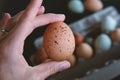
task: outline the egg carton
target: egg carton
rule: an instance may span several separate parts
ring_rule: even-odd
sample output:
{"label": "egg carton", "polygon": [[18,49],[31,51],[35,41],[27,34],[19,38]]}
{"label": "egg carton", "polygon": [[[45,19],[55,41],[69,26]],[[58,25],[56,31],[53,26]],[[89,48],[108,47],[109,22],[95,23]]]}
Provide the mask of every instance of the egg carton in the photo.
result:
{"label": "egg carton", "polygon": [[[108,7],[107,8],[96,13],[92,15],[87,17],[74,22],[70,24],[69,25],[73,32],[77,32],[83,35],[84,36],[85,36],[94,30],[99,27],[99,24],[103,18],[107,16],[111,16],[114,20],[119,21],[120,17],[119,14],[116,9],[112,6]],[[34,42],[36,48],[39,48],[43,46],[42,41],[43,41],[43,37],[38,37]]]}
{"label": "egg carton", "polygon": [[74,22],[68,25],[71,27],[71,28],[73,32],[77,32],[80,33],[85,36],[90,32],[95,29],[96,29],[96,26],[99,25],[100,22],[107,16],[111,16],[114,20],[119,21],[120,17],[119,14],[116,9],[112,6],[106,8],[105,9],[98,12],[92,15],[82,19]]}
{"label": "egg carton", "polygon": [[[113,43],[113,45],[111,49],[107,51],[102,51],[96,52],[94,57],[92,59],[88,60],[86,60],[79,58],[77,64],[73,67],[67,70],[63,71],[59,73],[49,77],[47,80],[109,80],[119,75],[120,75],[119,66],[120,68],[120,53],[119,55],[120,49],[120,45],[117,43]],[[77,32],[85,36],[86,36],[91,32],[96,31],[96,29],[99,29],[100,25],[100,23],[104,17],[109,16],[113,17],[116,21],[120,21],[120,16],[116,9],[112,6],[108,7],[87,17],[74,22],[70,24],[69,25],[73,32]],[[35,47],[38,48],[42,47],[43,45],[42,46],[43,37],[40,37],[36,39],[34,45],[35,43]],[[96,32],[95,34],[97,34]]]}

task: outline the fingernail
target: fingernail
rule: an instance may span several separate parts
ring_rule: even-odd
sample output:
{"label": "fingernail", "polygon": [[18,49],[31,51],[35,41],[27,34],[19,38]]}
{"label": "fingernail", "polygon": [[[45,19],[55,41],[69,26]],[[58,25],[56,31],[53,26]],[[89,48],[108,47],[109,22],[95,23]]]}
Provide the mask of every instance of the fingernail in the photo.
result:
{"label": "fingernail", "polygon": [[60,63],[60,71],[62,71],[69,68],[70,67],[70,63],[67,61],[63,61],[65,62]]}

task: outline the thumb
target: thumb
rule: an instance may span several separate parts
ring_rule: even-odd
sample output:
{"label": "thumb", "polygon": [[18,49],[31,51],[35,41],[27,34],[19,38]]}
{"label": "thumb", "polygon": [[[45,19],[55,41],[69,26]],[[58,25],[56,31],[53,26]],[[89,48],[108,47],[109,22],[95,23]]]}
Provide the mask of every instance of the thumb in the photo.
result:
{"label": "thumb", "polygon": [[41,72],[38,72],[44,74],[41,76],[40,75],[40,79],[42,77],[44,79],[45,79],[51,75],[56,73],[60,71],[62,71],[70,67],[70,63],[68,61],[64,61],[60,62],[51,61],[51,62],[41,64],[35,67],[36,70],[37,68],[37,72],[38,70]]}

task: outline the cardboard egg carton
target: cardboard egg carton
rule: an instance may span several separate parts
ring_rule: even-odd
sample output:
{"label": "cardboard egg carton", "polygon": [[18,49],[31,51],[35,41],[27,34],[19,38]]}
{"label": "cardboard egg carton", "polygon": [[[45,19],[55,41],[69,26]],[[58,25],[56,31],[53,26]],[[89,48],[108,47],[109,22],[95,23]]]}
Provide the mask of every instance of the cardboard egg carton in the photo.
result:
{"label": "cardboard egg carton", "polygon": [[[120,45],[115,43],[113,43],[113,45],[111,49],[107,51],[102,51],[96,52],[94,57],[92,59],[88,60],[86,60],[79,58],[77,64],[73,67],[67,70],[63,71],[48,78],[47,80],[110,80],[115,77],[119,75],[120,75],[120,70],[119,72],[120,64]],[[95,31],[98,27],[99,30],[100,24],[100,23],[104,17],[109,16],[113,17],[116,21],[119,21],[120,17],[119,14],[116,9],[112,6],[111,6],[109,7],[108,7],[87,17],[74,22],[70,24],[69,25],[73,32],[77,32],[85,36],[86,36],[91,32]],[[38,48],[42,46],[42,43],[43,37],[40,37],[35,40],[35,44],[36,48]],[[94,34],[96,34],[95,32]]]}
{"label": "cardboard egg carton", "polygon": [[[80,59],[79,60],[76,66],[75,67],[68,70],[62,72],[50,78],[50,80],[52,79],[57,80],[109,80],[119,75],[120,75],[119,66],[120,68],[120,62],[119,57],[120,59],[120,53],[119,55],[120,49],[119,51],[120,45],[118,44],[114,44],[110,50],[109,51],[105,51],[97,52],[94,57],[94,58],[88,61]],[[97,27],[101,27],[100,26],[99,22],[100,23],[104,17],[109,16],[113,17],[116,21],[119,21],[120,17],[119,14],[115,8],[111,6],[112,7],[105,8],[105,9],[98,12],[92,15],[82,19],[74,22],[70,24],[69,25],[73,31],[74,32],[78,32],[83,35],[85,36],[96,29]]]}
{"label": "cardboard egg carton", "polygon": [[82,19],[74,22],[70,24],[69,25],[73,31],[74,32],[78,32],[85,36],[90,32],[95,29],[96,29],[96,25],[102,21],[106,16],[110,16],[117,21],[119,21],[120,17],[117,11],[114,7],[110,6],[111,7],[105,8],[105,9],[98,12],[92,15]]}

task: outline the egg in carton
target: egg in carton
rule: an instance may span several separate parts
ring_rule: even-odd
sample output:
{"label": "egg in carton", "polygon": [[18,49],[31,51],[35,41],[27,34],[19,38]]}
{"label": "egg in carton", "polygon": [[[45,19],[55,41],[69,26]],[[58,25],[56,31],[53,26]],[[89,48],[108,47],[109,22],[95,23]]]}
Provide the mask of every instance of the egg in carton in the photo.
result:
{"label": "egg in carton", "polygon": [[[52,79],[57,80],[76,80],[74,79],[78,78],[78,80],[95,80],[96,77],[97,79],[98,80],[108,80],[120,74],[118,66],[119,68],[120,66],[120,61],[118,60],[116,64],[114,63],[110,64],[107,66],[105,66],[105,63],[108,61],[112,61],[120,58],[120,56],[119,52],[120,52],[119,48],[120,46],[118,45],[113,46],[115,45],[113,45],[111,49],[106,51],[103,51],[95,52],[95,56],[92,59],[88,60],[84,60],[80,58],[79,58],[78,62],[76,66],[70,69],[64,71],[58,74],[56,74],[52,76],[49,78],[48,79],[48,80]],[[81,34],[86,37],[86,38],[90,36],[91,37],[95,39],[97,35],[101,33],[100,30],[100,24],[104,17],[109,16],[110,16],[116,20],[117,22],[120,18],[119,15],[117,11],[114,7],[111,6],[107,8],[96,13],[92,15],[82,19],[74,22],[70,24],[69,25],[73,32],[77,32]],[[42,43],[42,38],[44,37],[41,37],[35,40],[35,44],[36,48],[39,48]],[[87,72],[88,74],[90,70],[90,74],[88,76]],[[105,72],[106,76],[102,75],[103,74],[104,74]],[[110,71],[112,72],[109,72]]]}

